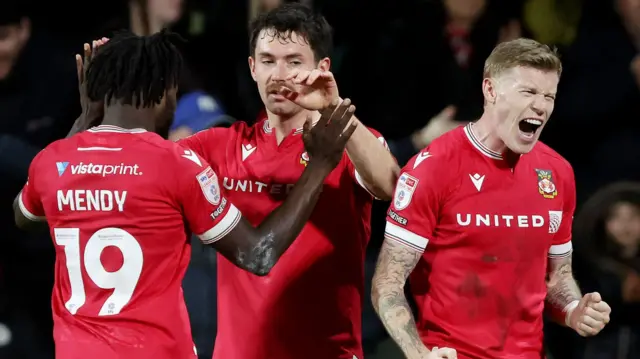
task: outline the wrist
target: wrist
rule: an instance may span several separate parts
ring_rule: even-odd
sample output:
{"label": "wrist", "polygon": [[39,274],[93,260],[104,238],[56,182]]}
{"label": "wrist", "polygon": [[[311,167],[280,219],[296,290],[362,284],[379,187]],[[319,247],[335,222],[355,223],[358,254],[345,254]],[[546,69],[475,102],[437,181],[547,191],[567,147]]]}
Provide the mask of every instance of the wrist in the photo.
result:
{"label": "wrist", "polygon": [[565,306],[563,310],[563,313],[565,313],[565,324],[567,327],[571,327],[571,316],[573,312],[579,304],[579,300],[575,300]]}

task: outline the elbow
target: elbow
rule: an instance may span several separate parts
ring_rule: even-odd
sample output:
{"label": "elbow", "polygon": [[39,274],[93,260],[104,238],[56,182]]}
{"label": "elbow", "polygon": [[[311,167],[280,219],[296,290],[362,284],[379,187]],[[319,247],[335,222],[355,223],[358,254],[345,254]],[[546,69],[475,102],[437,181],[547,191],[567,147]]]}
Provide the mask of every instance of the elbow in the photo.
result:
{"label": "elbow", "polygon": [[257,276],[263,277],[268,275],[274,267],[271,265],[264,265],[266,266],[261,266],[249,268],[248,269],[251,273]]}
{"label": "elbow", "polygon": [[245,265],[244,266],[246,270],[257,276],[267,276],[274,267],[280,257],[272,246],[268,245],[259,245],[251,251],[251,256],[244,261]]}

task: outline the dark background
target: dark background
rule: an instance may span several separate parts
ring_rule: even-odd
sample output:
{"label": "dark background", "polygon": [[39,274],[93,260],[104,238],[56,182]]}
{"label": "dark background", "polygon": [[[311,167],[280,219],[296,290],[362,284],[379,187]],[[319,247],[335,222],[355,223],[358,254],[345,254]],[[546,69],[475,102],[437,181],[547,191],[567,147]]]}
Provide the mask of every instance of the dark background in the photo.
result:
{"label": "dark background", "polygon": [[[554,113],[541,138],[573,163],[576,175],[579,209],[574,225],[575,271],[584,291],[599,290],[614,309],[613,321],[599,336],[584,341],[568,330],[549,324],[545,330],[549,354],[556,358],[640,358],[640,268],[638,250],[640,236],[640,189],[622,181],[640,181],[640,56],[640,0],[318,0],[306,2],[324,14],[335,30],[335,49],[332,60],[342,96],[354,99],[360,120],[383,133],[401,164],[416,152],[415,134],[428,130],[439,135],[433,119],[445,106],[456,106],[455,117],[445,123],[462,123],[476,119],[482,111],[481,81],[483,61],[498,42],[525,35],[559,48],[565,66]],[[56,138],[64,137],[79,112],[73,55],[81,50],[82,43],[130,26],[128,0],[64,1],[0,0],[0,63],[3,59],[3,31],[15,24],[15,13],[31,19],[32,33],[9,76],[0,79],[0,226],[0,359],[52,358],[50,299],[54,261],[51,240],[45,235],[31,235],[19,231],[12,226],[11,201],[24,183],[29,162],[38,151]],[[224,114],[251,122],[263,108],[248,71],[247,24],[254,8],[259,10],[268,0],[186,0],[178,17],[161,20],[189,41],[182,46],[188,65],[180,94],[209,94],[216,105],[215,117]],[[215,332],[215,257],[195,243],[193,262],[184,284],[188,305],[198,315],[193,318],[193,333],[202,358],[210,358]],[[400,358],[381,327],[365,297],[364,334],[367,358]],[[366,270],[370,278],[379,246],[386,203],[377,204]],[[186,111],[180,117],[196,132],[206,111],[189,106],[184,95]],[[133,0],[151,11],[183,1],[177,0]]]}

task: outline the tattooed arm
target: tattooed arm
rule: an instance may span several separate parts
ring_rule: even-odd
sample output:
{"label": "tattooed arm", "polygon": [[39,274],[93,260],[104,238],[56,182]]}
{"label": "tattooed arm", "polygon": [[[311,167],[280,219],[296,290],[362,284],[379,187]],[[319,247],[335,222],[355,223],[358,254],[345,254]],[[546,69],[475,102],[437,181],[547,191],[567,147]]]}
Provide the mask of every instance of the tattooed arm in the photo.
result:
{"label": "tattooed arm", "polygon": [[572,257],[570,252],[566,255],[561,257],[550,257],[548,260],[547,291],[546,302],[552,318],[558,323],[563,325],[567,325],[566,320],[566,313],[570,310],[576,307],[582,296],[579,288],[573,276],[572,269]]}
{"label": "tattooed arm", "polygon": [[378,260],[372,286],[372,300],[375,309],[386,329],[392,338],[398,345],[408,359],[421,358],[430,352],[421,341],[412,312],[404,293],[404,286],[409,275],[413,270],[421,257],[422,252],[402,244],[389,238],[385,238]]}

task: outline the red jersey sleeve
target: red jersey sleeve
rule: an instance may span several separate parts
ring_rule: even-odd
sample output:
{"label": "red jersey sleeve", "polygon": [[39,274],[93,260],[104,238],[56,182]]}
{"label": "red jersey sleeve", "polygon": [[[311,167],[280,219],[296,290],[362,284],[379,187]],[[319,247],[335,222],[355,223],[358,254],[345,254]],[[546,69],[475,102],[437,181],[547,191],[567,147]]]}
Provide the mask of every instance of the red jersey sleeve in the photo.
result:
{"label": "red jersey sleeve", "polygon": [[[365,190],[370,194],[375,197],[371,192],[366,186],[360,175],[353,164],[350,159],[347,164],[349,173],[355,182],[357,183]],[[388,151],[389,148],[384,137],[376,129],[368,128],[369,131],[376,136],[376,137],[382,144]]]}
{"label": "red jersey sleeve", "polygon": [[[44,150],[43,149],[32,161],[29,168],[27,181],[19,195],[18,202],[20,210],[25,217],[33,221],[44,221],[45,217],[44,208],[41,201],[41,197],[37,185],[39,173],[37,173],[38,164]],[[62,165],[62,163],[58,162],[58,166]]]}
{"label": "red jersey sleeve", "polygon": [[193,151],[176,146],[179,152],[178,165],[175,171],[178,181],[176,196],[181,207],[189,228],[206,244],[214,243],[230,232],[240,221],[241,215],[239,211],[225,196],[224,188],[220,186],[217,174],[205,160]]}
{"label": "red jersey sleeve", "polygon": [[563,184],[560,188],[564,193],[562,194],[563,198],[562,202],[563,206],[562,210],[550,211],[550,231],[556,231],[548,253],[549,257],[565,257],[572,253],[572,225],[576,204],[576,190],[574,173],[570,165],[567,172],[558,174],[563,177],[558,179]]}
{"label": "red jersey sleeve", "polygon": [[[192,135],[182,139],[175,142],[185,148],[193,151],[203,158],[208,158],[206,153],[204,144],[207,143],[208,137],[211,137],[211,133],[212,129],[208,129],[206,130],[200,131]],[[212,141],[211,144],[215,143],[215,141]]]}
{"label": "red jersey sleeve", "polygon": [[446,180],[442,178],[447,161],[442,154],[431,153],[428,148],[412,158],[402,170],[398,180],[392,202],[387,214],[387,219],[385,231],[385,238],[395,241],[419,251],[423,252],[432,236],[437,224],[440,207],[444,196]]}

